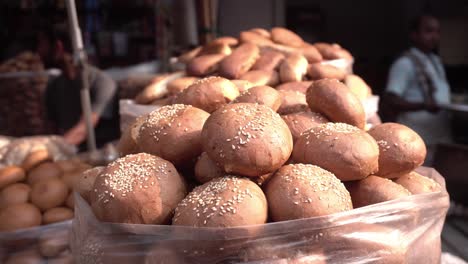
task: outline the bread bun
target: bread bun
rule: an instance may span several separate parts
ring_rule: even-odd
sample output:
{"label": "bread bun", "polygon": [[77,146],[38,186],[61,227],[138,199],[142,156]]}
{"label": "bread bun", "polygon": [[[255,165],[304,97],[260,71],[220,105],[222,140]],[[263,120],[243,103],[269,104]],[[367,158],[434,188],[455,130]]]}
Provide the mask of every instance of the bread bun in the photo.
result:
{"label": "bread bun", "polygon": [[345,123],[355,126],[361,129],[364,129],[366,122],[366,115],[362,104],[356,96],[343,84],[337,80],[329,79],[324,79],[312,83],[306,94],[307,103],[312,111],[322,113],[331,121]]}
{"label": "bread bun", "polygon": [[198,57],[206,55],[216,54],[227,55],[231,54],[232,50],[229,44],[218,42],[211,42],[205,45],[197,56]]}
{"label": "bread bun", "polygon": [[308,107],[305,94],[302,93],[298,91],[283,90],[279,90],[282,99],[280,108],[279,108],[277,112],[282,115],[285,115],[293,113],[306,111],[310,111],[309,107]]}
{"label": "bread bun", "polygon": [[208,113],[198,108],[186,105],[176,104],[175,105],[165,106],[150,113],[141,127],[138,139],[137,139],[139,147],[143,152],[153,154],[176,164],[183,164],[199,156],[202,152],[201,137],[202,128],[209,115]]}
{"label": "bread bun", "polygon": [[313,63],[315,64],[310,64],[307,71],[307,74],[311,80],[332,79],[342,80],[346,77],[346,72],[343,70],[334,66],[325,64],[317,63]]}
{"label": "bread bun", "polygon": [[288,159],[292,150],[292,136],[285,122],[269,107],[262,105],[243,103],[227,105],[215,112],[207,119],[202,132],[203,148],[211,159],[218,164],[228,173],[234,173],[251,177],[256,177],[274,171],[283,165]]}
{"label": "bread bun", "polygon": [[170,94],[176,94],[184,90],[189,86],[199,79],[200,78],[195,77],[191,77],[187,76],[189,77],[182,77],[172,81],[168,83],[167,89]]}
{"label": "bread bun", "polygon": [[300,50],[302,54],[307,60],[310,63],[314,63],[321,62],[323,59],[322,55],[320,53],[316,47],[310,44],[306,44],[306,42],[301,48],[300,46]]}
{"label": "bread bun", "polygon": [[365,132],[357,128],[347,124],[341,123],[327,123],[312,128],[304,132],[295,143],[293,154],[293,158],[295,162],[312,164],[316,165],[333,173],[342,181],[349,181],[362,179],[374,173],[378,170],[379,149],[377,144],[373,138]]}
{"label": "bread bun", "polygon": [[52,162],[45,162],[33,169],[28,173],[27,180],[28,184],[32,186],[36,184],[37,183],[48,180],[48,179],[59,178],[60,176],[63,172],[60,167],[56,164]]}
{"label": "bread bun", "polygon": [[268,106],[274,111],[277,111],[281,104],[281,97],[279,92],[272,88],[268,86],[257,86],[253,87],[239,95],[232,103],[255,103]]}
{"label": "bread bun", "polygon": [[185,199],[180,202],[175,211],[175,215],[172,221],[173,225],[177,225],[199,227],[231,227],[249,225],[262,224],[266,223],[267,217],[267,202],[262,190],[253,182],[245,178],[240,178],[232,176],[225,176],[213,180],[195,188]]}
{"label": "bread bun", "polygon": [[349,88],[351,92],[357,96],[360,100],[365,100],[372,95],[372,91],[371,89],[363,79],[356,75],[350,74],[345,77],[344,81],[345,85]]}
{"label": "bread bun", "polygon": [[275,173],[267,185],[265,191],[269,207],[270,218],[274,221],[283,221],[327,215],[353,209],[350,195],[343,184],[330,172],[316,166],[300,164],[292,164],[284,166]]}
{"label": "bread bun", "polygon": [[67,186],[62,180],[57,178],[54,178],[39,182],[32,186],[31,195],[31,202],[43,211],[59,206],[64,204],[69,192],[69,190]]}
{"label": "bread bun", "polygon": [[273,44],[273,43],[270,39],[263,36],[255,32],[249,31],[244,31],[240,33],[240,35],[239,39],[241,43],[247,43],[260,46],[269,46]]}
{"label": "bread bun", "polygon": [[198,182],[202,184],[207,182],[215,178],[221,177],[225,174],[222,170],[215,162],[210,159],[206,152],[203,152],[198,159],[195,165],[195,178]]}
{"label": "bread bun", "polygon": [[395,123],[385,123],[376,126],[369,130],[369,134],[377,141],[380,150],[379,161],[379,169],[376,174],[382,177],[389,178],[396,178],[412,171],[423,163],[426,156],[426,147],[421,137],[413,130],[403,125]]}
{"label": "bread bun", "polygon": [[69,189],[74,189],[77,184],[78,186],[78,182],[80,181],[81,174],[83,173],[83,170],[75,170],[75,171],[64,173],[60,179],[64,182]]}
{"label": "bread bun", "polygon": [[296,91],[304,94],[305,95],[309,87],[311,86],[312,82],[310,81],[301,81],[297,82],[287,82],[280,85],[275,88],[279,91]]}
{"label": "bread bun", "polygon": [[388,179],[372,175],[361,180],[349,182],[346,183],[346,187],[350,193],[353,202],[353,206],[356,208],[392,200],[412,195],[409,191],[400,185],[395,183]]}
{"label": "bread bun", "polygon": [[138,136],[139,138],[140,129],[147,117],[147,115],[143,115],[143,116],[138,117],[131,125],[126,128],[121,137],[117,146],[117,150],[118,150],[120,156],[124,156],[130,154],[138,153],[139,150],[137,142]]}
{"label": "bread bun", "polygon": [[303,77],[307,72],[308,63],[305,57],[298,53],[294,53],[287,56],[282,62],[279,68],[279,74],[282,83],[287,82],[302,81]]}
{"label": "bread bun", "polygon": [[139,153],[121,158],[109,164],[101,175],[95,181],[93,191],[90,196],[90,202],[93,212],[99,220],[108,222],[138,224],[165,224],[169,222],[172,216],[173,211],[177,205],[186,196],[186,187],[183,179],[171,163],[158,157],[143,153]]}
{"label": "bread bun", "polygon": [[147,104],[157,99],[161,98],[165,96],[167,92],[167,84],[171,79],[170,78],[170,74],[162,74],[155,77],[148,86],[145,87],[135,98],[135,102],[138,104]]}
{"label": "bread bun", "polygon": [[293,138],[293,142],[296,142],[298,138],[302,135],[302,133],[311,128],[329,122],[324,116],[318,113],[314,112],[298,112],[285,115],[281,116],[288,126],[291,132]]}
{"label": "bread bun", "polygon": [[1,189],[11,184],[22,181],[25,179],[25,172],[21,167],[13,166],[9,166],[2,168],[0,171],[0,189]]}
{"label": "bread bun", "polygon": [[219,67],[219,71],[220,75],[226,78],[233,79],[237,79],[249,70],[255,63],[259,56],[259,50],[257,46],[253,44],[249,43],[244,43],[232,52],[233,53],[222,60]]}
{"label": "bread bun", "polygon": [[26,171],[28,171],[33,168],[46,161],[52,161],[52,157],[47,149],[41,149],[32,152],[28,155],[26,157],[23,161],[21,167]]}
{"label": "bread bun", "polygon": [[240,79],[248,81],[256,86],[266,85],[270,86],[274,86],[278,84],[279,82],[279,77],[277,72],[273,70],[268,71],[264,70],[253,70],[243,74],[240,78]]}
{"label": "bread bun", "polygon": [[262,28],[253,28],[248,31],[250,31],[260,35],[265,38],[271,38],[271,33],[268,31]]}
{"label": "bread bun", "polygon": [[220,61],[224,59],[226,55],[222,54],[207,54],[209,55],[204,55],[197,57],[190,61],[187,65],[187,72],[189,75],[198,76],[205,76],[213,73],[218,70],[218,65]]}
{"label": "bread bun", "polygon": [[342,48],[337,44],[333,44],[325,43],[319,42],[321,43],[314,43],[314,45],[321,54],[322,55],[324,59],[329,60],[342,59],[353,60],[352,56],[349,52]]}
{"label": "bread bun", "polygon": [[72,219],[74,215],[73,210],[70,209],[65,207],[55,207],[57,208],[48,209],[48,210],[44,212],[42,220],[43,225],[44,224],[48,224],[60,222],[67,220]]}
{"label": "bread bun", "polygon": [[42,258],[37,250],[38,249],[28,249],[30,250],[25,250],[11,254],[7,259],[5,263],[6,264],[43,264],[46,262]]}
{"label": "bread bun", "polygon": [[77,179],[78,179],[75,183],[73,187],[73,190],[77,192],[87,201],[89,201],[90,196],[92,191],[93,191],[93,187],[96,180],[103,171],[104,171],[105,167],[96,167],[85,171],[80,174]]}
{"label": "bread bun", "polygon": [[413,194],[419,194],[444,191],[440,184],[428,177],[426,177],[414,171],[407,174],[405,174],[395,180],[395,184],[396,183],[402,186]]}
{"label": "bread bun", "polygon": [[202,47],[200,46],[197,47],[184,53],[178,57],[178,61],[183,63],[187,63],[189,62],[197,56],[198,56],[202,49]]}
{"label": "bread bun", "polygon": [[239,94],[238,88],[231,82],[225,78],[217,77],[208,77],[195,82],[177,96],[176,103],[179,104],[191,105],[206,111],[210,113],[216,110],[235,99]]}
{"label": "bread bun", "polygon": [[260,56],[252,67],[252,70],[262,70],[271,71],[279,69],[280,63],[284,60],[285,56],[280,52],[270,49],[264,49],[260,52]]}
{"label": "bread bun", "polygon": [[61,160],[53,162],[60,168],[60,169],[63,173],[72,171],[76,170],[77,166],[79,166],[79,162],[75,160],[71,159],[73,160]]}
{"label": "bread bun", "polygon": [[0,209],[2,209],[14,204],[25,203],[29,201],[31,189],[28,185],[21,183],[16,183],[10,185],[6,187],[0,191]]}
{"label": "bread bun", "polygon": [[241,93],[248,90],[249,89],[255,86],[254,84],[246,80],[242,80],[238,79],[240,80],[231,80],[231,82],[235,84],[239,91]]}
{"label": "bread bun", "polygon": [[213,40],[211,43],[224,44],[230,46],[237,46],[238,44],[238,40],[236,38],[228,36],[223,36],[225,37],[219,37]]}
{"label": "bread bun", "polygon": [[14,204],[9,206],[5,208],[0,211],[0,232],[4,232],[13,231],[26,228],[38,226],[41,224],[41,213],[37,207],[31,204],[27,203],[22,203],[20,204]]}
{"label": "bread bun", "polygon": [[288,46],[295,47],[299,47],[303,46],[304,42],[301,37],[296,34],[293,32],[285,28],[279,27],[275,27],[271,29],[271,37],[274,42]]}

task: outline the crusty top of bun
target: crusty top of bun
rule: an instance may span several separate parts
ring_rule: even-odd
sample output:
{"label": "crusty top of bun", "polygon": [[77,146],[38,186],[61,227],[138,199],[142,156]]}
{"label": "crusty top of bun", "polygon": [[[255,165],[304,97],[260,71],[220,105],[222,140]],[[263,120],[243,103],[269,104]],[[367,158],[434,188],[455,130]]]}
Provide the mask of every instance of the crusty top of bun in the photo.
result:
{"label": "crusty top of bun", "polygon": [[274,27],[276,28],[272,28],[271,33],[273,41],[277,43],[293,47],[301,47],[304,43],[304,42],[301,37],[296,34],[293,32],[285,28],[279,27]]}

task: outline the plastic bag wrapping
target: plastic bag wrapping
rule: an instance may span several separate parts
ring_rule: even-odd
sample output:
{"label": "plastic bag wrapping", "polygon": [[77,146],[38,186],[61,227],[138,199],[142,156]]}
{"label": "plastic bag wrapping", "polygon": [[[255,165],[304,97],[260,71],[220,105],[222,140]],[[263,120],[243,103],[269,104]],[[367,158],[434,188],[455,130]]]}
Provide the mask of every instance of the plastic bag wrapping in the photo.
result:
{"label": "plastic bag wrapping", "polygon": [[[72,240],[71,244],[76,263],[242,263],[399,263],[440,263],[441,246],[440,235],[449,203],[448,195],[444,187],[444,192],[417,195],[361,208],[346,212],[326,216],[252,226],[231,228],[199,228],[157,225],[141,225],[106,223],[98,221],[93,214],[89,206],[80,196],[76,196],[75,218],[73,223]],[[420,168],[419,172],[434,179],[445,187],[444,179],[433,169]]]}
{"label": "plastic bag wrapping", "polygon": [[[69,245],[70,243],[71,220],[48,225],[8,232],[0,232],[0,263],[47,263],[55,263],[54,260],[58,263],[67,264],[73,263],[72,256]],[[28,256],[28,259],[32,259],[36,261],[26,262],[20,262],[18,258],[22,256]]]}

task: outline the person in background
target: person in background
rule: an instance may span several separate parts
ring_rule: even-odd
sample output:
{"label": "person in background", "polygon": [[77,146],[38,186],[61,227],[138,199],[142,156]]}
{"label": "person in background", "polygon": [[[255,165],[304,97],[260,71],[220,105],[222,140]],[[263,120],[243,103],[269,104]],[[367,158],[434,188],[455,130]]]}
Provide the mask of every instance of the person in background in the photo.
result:
{"label": "person in background", "polygon": [[[57,133],[63,135],[66,141],[83,149],[87,136],[86,127],[81,107],[80,92],[81,87],[80,74],[80,70],[74,65],[72,55],[72,47],[67,33],[55,30],[49,32],[45,31],[38,34],[37,45],[37,51],[47,68],[52,67],[58,68],[62,71],[61,75],[50,82],[46,90],[45,100],[48,117],[53,124]],[[116,94],[117,86],[115,81],[105,73],[93,66],[87,64],[92,110],[92,120],[95,127],[96,140],[98,147],[105,143],[118,138],[119,136],[118,118],[116,100]]]}
{"label": "person in background", "polygon": [[386,96],[388,103],[393,110],[396,117],[396,121],[409,127],[416,131],[424,140],[428,149],[428,153],[425,165],[431,165],[436,144],[444,142],[446,143],[451,141],[451,134],[449,120],[446,112],[439,109],[439,104],[446,104],[450,103],[450,89],[442,63],[440,58],[437,54],[440,38],[440,25],[438,19],[431,15],[421,15],[414,20],[411,24],[410,31],[410,39],[413,46],[392,64],[389,74],[386,89]]}

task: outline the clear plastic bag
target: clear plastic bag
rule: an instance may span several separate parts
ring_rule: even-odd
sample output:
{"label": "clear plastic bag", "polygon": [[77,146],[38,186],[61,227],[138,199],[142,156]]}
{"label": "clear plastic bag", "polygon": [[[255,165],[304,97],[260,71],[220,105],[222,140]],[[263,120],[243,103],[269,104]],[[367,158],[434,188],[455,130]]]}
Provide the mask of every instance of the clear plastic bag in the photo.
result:
{"label": "clear plastic bag", "polygon": [[273,223],[262,225],[231,228],[198,228],[174,226],[117,224],[98,222],[87,203],[77,195],[72,237],[72,249],[76,263],[242,263],[412,263],[440,263],[441,247],[440,234],[449,205],[449,198],[445,188],[445,181],[433,168],[418,168],[419,173],[432,178],[444,186],[444,192],[417,195],[327,216]]}
{"label": "clear plastic bag", "polygon": [[70,249],[70,235],[72,220],[62,222],[15,231],[9,232],[0,232],[0,263],[12,263],[19,262],[18,257],[27,255],[29,259],[34,259],[34,261],[23,263],[56,263],[69,264],[73,263],[73,258]]}

